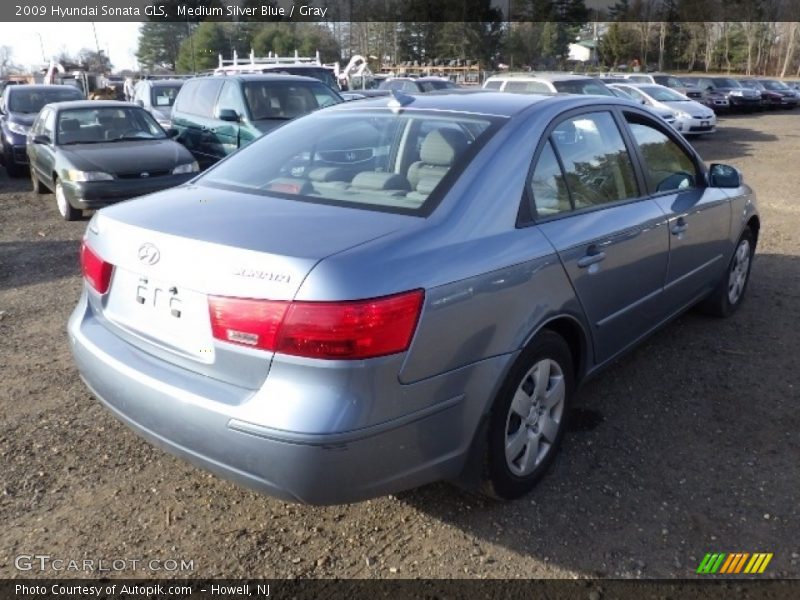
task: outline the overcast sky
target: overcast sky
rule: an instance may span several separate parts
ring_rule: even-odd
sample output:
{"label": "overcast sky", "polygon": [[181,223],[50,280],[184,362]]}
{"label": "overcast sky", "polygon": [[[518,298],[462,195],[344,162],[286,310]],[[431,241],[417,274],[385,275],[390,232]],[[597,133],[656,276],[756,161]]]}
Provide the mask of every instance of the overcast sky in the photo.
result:
{"label": "overcast sky", "polygon": [[[2,22],[0,26],[0,45],[7,45],[13,47],[13,62],[21,65],[38,67],[63,50],[73,55],[83,48],[96,49],[94,33],[90,22],[76,23],[14,23]],[[139,23],[125,22],[95,22],[98,47],[108,54],[115,70],[136,68],[135,52],[138,45],[138,37]]]}

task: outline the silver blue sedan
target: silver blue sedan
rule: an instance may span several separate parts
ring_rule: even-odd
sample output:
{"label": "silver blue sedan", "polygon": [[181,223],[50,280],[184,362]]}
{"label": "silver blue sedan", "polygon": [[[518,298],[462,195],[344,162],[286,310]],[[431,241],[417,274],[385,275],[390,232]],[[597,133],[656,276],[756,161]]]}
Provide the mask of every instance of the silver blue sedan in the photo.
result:
{"label": "silver blue sedan", "polygon": [[151,442],[213,472],[282,499],[315,504],[347,503],[441,480],[460,480],[506,500],[527,493],[547,470],[564,435],[576,387],[675,316],[697,304],[714,315],[730,316],[743,302],[760,227],[754,194],[732,166],[706,165],[684,139],[660,119],[633,102],[610,97],[443,93],[413,97],[396,92],[392,97],[338,105],[288,123],[180,187],[102,209],[89,222],[81,250],[85,288],[69,323],[69,337],[81,377],[115,417]]}

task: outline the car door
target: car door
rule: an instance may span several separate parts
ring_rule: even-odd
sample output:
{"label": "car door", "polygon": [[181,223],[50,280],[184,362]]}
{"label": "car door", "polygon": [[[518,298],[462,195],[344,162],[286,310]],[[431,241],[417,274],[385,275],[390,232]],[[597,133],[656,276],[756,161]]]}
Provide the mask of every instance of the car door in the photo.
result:
{"label": "car door", "polygon": [[663,212],[653,200],[647,197],[614,113],[609,109],[575,114],[563,119],[554,126],[539,154],[530,179],[529,189],[538,226],[554,247],[558,254],[591,326],[597,363],[606,361],[629,346],[651,329],[663,318],[663,305],[660,301],[667,269],[668,253],[668,236]]}
{"label": "car door", "polygon": [[218,123],[213,117],[213,110],[225,79],[210,77],[187,81],[179,93],[173,113],[173,124],[179,132],[179,141],[185,145],[195,157],[201,169],[205,169],[221,158],[220,152],[215,147],[216,142],[215,135],[211,130]]}
{"label": "car door", "polygon": [[51,143],[33,143],[31,138],[29,156],[30,168],[35,170],[40,181],[52,189],[53,183],[53,174],[55,169],[56,117],[56,111],[46,106],[39,114],[30,134],[32,137],[45,136],[49,139]]}
{"label": "car door", "polygon": [[675,311],[696,300],[714,285],[725,268],[725,257],[730,254],[731,207],[728,197],[723,190],[706,186],[704,172],[696,156],[682,140],[669,129],[633,113],[626,112],[625,117],[633,139],[649,193],[668,217],[670,252],[669,267],[666,275],[664,300]]}
{"label": "car door", "polygon": [[[247,118],[247,113],[239,86],[237,81],[230,80],[225,82],[220,93],[215,110],[216,123],[213,130],[215,138],[213,152],[221,157],[226,156],[238,149],[240,145],[241,121]],[[222,110],[233,110],[239,117],[240,121],[226,121],[219,119]]]}

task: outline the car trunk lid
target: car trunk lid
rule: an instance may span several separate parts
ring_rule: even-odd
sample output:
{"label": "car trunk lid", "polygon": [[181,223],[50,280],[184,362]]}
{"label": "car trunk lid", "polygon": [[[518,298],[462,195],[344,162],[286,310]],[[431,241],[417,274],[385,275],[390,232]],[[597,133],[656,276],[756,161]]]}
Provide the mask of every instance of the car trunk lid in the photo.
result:
{"label": "car trunk lid", "polygon": [[100,211],[92,221],[87,232],[87,244],[103,260],[114,265],[110,289],[102,299],[93,301],[94,308],[109,327],[135,346],[172,363],[215,378],[256,389],[267,376],[272,353],[217,341],[212,336],[208,302],[209,296],[216,296],[291,301],[308,274],[321,259],[387,234],[413,221],[412,217],[337,207],[190,185],[116,205]]}

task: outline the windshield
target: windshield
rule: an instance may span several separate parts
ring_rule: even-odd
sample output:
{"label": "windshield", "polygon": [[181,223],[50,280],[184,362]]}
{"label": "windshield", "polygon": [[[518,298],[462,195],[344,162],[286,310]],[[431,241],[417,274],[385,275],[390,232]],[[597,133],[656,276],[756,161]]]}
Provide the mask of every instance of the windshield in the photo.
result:
{"label": "windshield", "polygon": [[179,83],[175,85],[163,85],[153,86],[151,92],[151,106],[157,108],[161,107],[162,108],[172,107],[174,103],[181,86]]}
{"label": "windshield", "polygon": [[82,93],[72,86],[64,86],[63,89],[25,89],[13,88],[9,89],[9,112],[30,113],[34,114],[39,112],[43,106],[49,103],[84,99]]}
{"label": "windshield", "polygon": [[140,108],[128,107],[120,108],[109,107],[64,110],[58,114],[57,143],[61,145],[82,144],[124,141],[131,140],[149,140],[166,138],[164,131],[146,111]]}
{"label": "windshield", "polygon": [[564,81],[554,81],[553,84],[557,91],[562,93],[577,94],[612,96],[613,95],[604,84],[596,82],[593,80],[566,80]]}
{"label": "windshield", "polygon": [[740,83],[735,80],[727,78],[719,78],[721,79],[712,80],[715,87],[732,88],[741,88],[743,87]]}
{"label": "windshield", "polygon": [[244,94],[252,120],[289,120],[308,113],[320,108],[341,102],[341,98],[328,87],[322,84],[308,81],[290,82],[279,80],[275,81],[247,81],[244,86]]}
{"label": "windshield", "polygon": [[766,89],[771,90],[790,90],[789,86],[784,83],[780,81],[767,80],[761,82]]}
{"label": "windshield", "polygon": [[373,110],[324,111],[297,120],[269,133],[209,171],[198,181],[202,184],[291,199],[417,214],[429,210],[433,198],[438,195],[450,170],[465,168],[474,147],[489,136],[490,127],[498,118],[407,111],[402,114]]}
{"label": "windshield", "polygon": [[653,99],[660,102],[677,102],[686,101],[689,99],[670,89],[663,87],[651,86],[643,87],[639,88]]}

